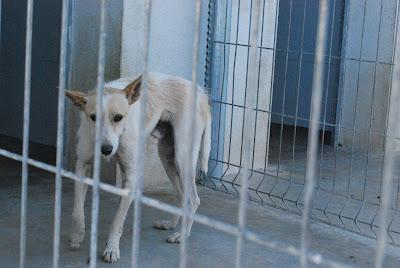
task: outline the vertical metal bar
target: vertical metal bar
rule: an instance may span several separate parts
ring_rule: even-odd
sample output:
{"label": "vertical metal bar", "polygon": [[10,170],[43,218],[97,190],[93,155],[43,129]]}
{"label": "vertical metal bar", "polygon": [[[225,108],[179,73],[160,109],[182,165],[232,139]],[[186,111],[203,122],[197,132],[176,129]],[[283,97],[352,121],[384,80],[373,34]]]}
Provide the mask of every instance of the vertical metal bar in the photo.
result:
{"label": "vertical metal bar", "polygon": [[[378,219],[379,223],[379,229],[377,237],[377,241],[378,243],[376,252],[375,267],[378,268],[382,267],[385,254],[385,249],[387,237],[388,227],[388,215],[390,207],[390,201],[392,190],[391,188],[394,176],[394,169],[396,161],[396,157],[400,153],[396,152],[396,147],[399,147],[398,142],[395,138],[391,137],[386,137],[385,152],[383,168],[383,174],[382,178],[383,182],[382,186],[381,203],[381,209],[380,214]],[[399,88],[400,84],[398,79],[393,79],[393,88]],[[400,69],[398,65],[394,69],[394,73],[400,73]],[[399,129],[399,125],[397,125],[397,129]]]}
{"label": "vertical metal bar", "polygon": [[[277,181],[279,177],[280,169],[282,157],[282,149],[284,121],[285,108],[286,96],[286,92],[288,75],[289,61],[290,41],[292,29],[292,18],[293,0],[290,0],[289,13],[288,31],[287,42],[287,46],[285,58],[285,68],[284,77],[283,92],[282,103],[280,128],[279,152],[278,154],[277,173],[277,178],[275,183],[277,183]],[[280,21],[275,22],[278,24],[279,22]],[[271,110],[272,112],[272,107]],[[289,186],[290,188],[290,183]]]}
{"label": "vertical metal bar", "polygon": [[207,93],[211,93],[212,79],[212,69],[213,58],[215,46],[214,47],[215,35],[215,24],[216,12],[215,7],[217,6],[214,2],[213,0],[208,0],[208,7],[207,30],[207,35],[206,56],[205,69],[204,88],[210,92]]}
{"label": "vertical metal bar", "polygon": [[[209,63],[208,76],[209,79],[207,85],[210,91],[210,97],[212,104],[212,109],[211,113],[213,118],[217,118],[220,120],[214,120],[212,124],[213,125],[212,130],[212,147],[210,155],[210,159],[212,158],[215,163],[213,167],[209,169],[209,174],[216,179],[220,179],[220,175],[213,175],[216,174],[220,174],[223,167],[219,155],[220,147],[222,143],[219,142],[221,135],[220,123],[222,116],[222,107],[221,100],[222,102],[224,81],[222,79],[222,86],[220,91],[218,86],[221,74],[222,74],[224,80],[225,70],[225,61],[226,63],[225,54],[226,48],[224,39],[226,41],[227,30],[221,32],[221,27],[225,26],[226,30],[228,10],[227,6],[229,1],[225,0],[225,5],[221,2],[209,0],[210,5],[209,16],[209,32],[211,36],[208,40],[209,42],[208,47],[210,51],[207,55]],[[217,41],[221,42],[223,50],[223,57],[217,46]],[[209,181],[217,188],[219,186],[212,180]],[[225,17],[220,17],[224,14],[225,12]]]}
{"label": "vertical metal bar", "polygon": [[62,0],[62,18],[61,33],[60,56],[59,79],[58,111],[57,140],[56,170],[55,187],[55,207],[54,226],[53,249],[53,267],[58,268],[59,258],[60,235],[61,217],[62,186],[62,180],[61,171],[63,162],[64,120],[65,105],[64,102],[65,96],[64,92],[66,88],[67,66],[67,45],[69,7],[69,0]]}
{"label": "vertical metal bar", "polygon": [[244,103],[244,110],[245,114],[243,140],[243,158],[241,176],[241,183],[239,207],[238,220],[239,233],[236,242],[236,260],[235,264],[237,268],[241,267],[242,262],[243,240],[244,238],[243,233],[245,229],[246,221],[246,212],[248,180],[250,173],[253,143],[253,137],[251,129],[255,126],[255,113],[253,106],[256,100],[257,84],[257,63],[258,57],[257,48],[260,38],[259,27],[260,29],[261,0],[254,0],[252,5],[253,13],[253,19],[250,23],[251,31],[249,53],[249,63],[250,69],[248,73],[248,87],[247,102]]}
{"label": "vertical metal bar", "polygon": [[[255,107],[255,124],[253,136],[252,160],[251,169],[254,170],[255,155],[256,147],[255,147],[257,135],[257,124],[259,108],[258,106],[259,102],[259,97],[261,74],[262,59],[263,45],[264,25],[265,9],[266,1],[263,1],[262,9],[261,22],[262,23],[261,30],[260,46],[258,67],[257,82],[257,93]],[[269,146],[269,127],[267,129],[266,144],[266,148],[270,147]],[[259,184],[255,190],[256,194],[262,203],[263,200],[257,192],[260,184]],[[264,166],[267,161],[268,153],[268,149],[265,150],[266,154],[264,160]],[[275,51],[273,49],[272,52],[274,56]],[[272,74],[273,75],[274,71],[272,67]],[[272,76],[271,77],[271,81],[273,81],[273,76]],[[273,91],[271,86],[270,90]],[[270,92],[270,96],[273,94]],[[268,127],[270,124],[268,121]],[[267,115],[269,114],[271,113],[267,113]],[[269,105],[271,104],[270,102]]]}
{"label": "vertical metal bar", "polygon": [[[301,32],[299,66],[297,79],[296,98],[295,116],[294,118],[295,124],[294,122],[293,137],[292,154],[292,158],[290,166],[290,173],[289,171],[290,182],[294,181],[293,180],[293,171],[296,152],[297,131],[298,123],[299,106],[302,75],[303,64],[304,50],[304,45],[305,27],[307,11],[307,6],[308,2],[309,1],[305,0],[304,4],[303,13],[302,28]],[[296,205],[298,205],[297,200],[296,201]],[[298,199],[301,197],[299,195]],[[290,49],[289,46],[288,49]]]}
{"label": "vertical metal bar", "polygon": [[[269,107],[268,115],[267,138],[265,150],[266,154],[264,162],[263,173],[264,174],[262,179],[258,185],[256,189],[256,193],[259,198],[264,202],[259,193],[259,190],[266,178],[266,173],[268,172],[269,158],[269,148],[271,131],[272,109],[272,102],[274,94],[275,69],[275,65],[277,49],[276,47],[277,43],[278,23],[280,1],[276,0],[275,3],[276,6],[275,11],[275,20],[274,35],[274,39],[272,51],[272,69],[270,87],[271,92],[270,93],[269,103],[268,107]],[[271,198],[271,195],[268,196],[271,202],[274,203]],[[264,24],[264,17],[261,22]],[[290,10],[289,12],[291,12],[291,8]],[[291,15],[288,16],[291,17]]]}
{"label": "vertical metal bar", "polygon": [[[331,62],[331,58],[333,57],[332,53],[333,41],[333,37],[335,21],[336,15],[335,17],[336,5],[337,1],[335,0],[334,1],[332,15],[332,26],[330,39],[329,56],[328,68],[327,75],[328,75],[327,82],[326,94],[325,103],[325,110],[324,115],[323,126],[321,146],[320,167],[318,181],[319,181],[322,173],[323,151],[325,139],[326,114],[327,113],[328,99],[329,84],[331,75],[330,76]],[[327,210],[332,198],[334,194],[336,177],[337,159],[338,146],[334,145],[335,152],[335,157],[333,171],[332,186],[332,190],[324,207],[323,212],[329,223],[330,223],[329,217],[327,215]],[[340,83],[338,89],[338,95],[340,95]],[[336,106],[341,106],[338,101]],[[340,127],[340,121],[336,125]],[[336,128],[334,133],[340,133],[340,131],[336,132]],[[343,64],[343,70],[345,64]],[[338,100],[340,99],[338,96]],[[336,134],[335,137],[336,140]]]}
{"label": "vertical metal bar", "polygon": [[[235,85],[236,77],[235,75],[236,71],[236,64],[238,45],[239,28],[240,22],[240,12],[241,2],[242,1],[238,0],[237,9],[236,30],[236,34],[235,47],[233,63],[232,78],[232,94],[231,92],[232,97],[230,116],[229,137],[228,153],[227,162],[228,164],[221,178],[223,178],[229,169],[230,167],[231,159],[232,137],[232,129],[233,121],[234,107],[235,91],[236,83]],[[227,75],[227,80],[229,80],[229,75]]]}
{"label": "vertical metal bar", "polygon": [[139,145],[136,150],[135,157],[135,162],[137,166],[136,173],[137,184],[135,191],[134,211],[133,232],[131,263],[132,267],[139,267],[139,253],[140,239],[141,217],[141,202],[143,187],[144,162],[145,144],[145,131],[144,131],[146,123],[147,96],[148,82],[148,64],[149,58],[150,36],[151,8],[151,0],[146,0],[144,4],[145,19],[144,30],[144,63],[140,104],[140,118],[139,127],[142,131],[139,132]]}
{"label": "vertical metal bar", "polygon": [[325,95],[324,106],[325,104],[324,111],[323,119],[322,123],[323,127],[322,131],[321,144],[319,170],[317,185],[317,189],[319,189],[320,185],[320,180],[322,176],[323,170],[324,153],[325,137],[327,120],[328,102],[329,90],[331,78],[331,71],[332,59],[333,55],[332,55],[334,31],[335,25],[335,18],[336,18],[335,14],[336,10],[336,0],[333,0],[333,3],[331,17],[331,25],[329,41],[328,64]]}
{"label": "vertical metal bar", "polygon": [[317,36],[315,60],[315,64],[312,95],[311,103],[310,124],[308,139],[307,161],[305,186],[304,209],[302,222],[301,245],[301,252],[300,261],[301,267],[306,267],[307,263],[307,254],[309,241],[309,233],[310,209],[312,197],[314,191],[315,179],[317,169],[318,147],[319,122],[321,109],[322,96],[322,92],[324,81],[325,66],[324,61],[324,56],[326,52],[326,45],[328,17],[328,4],[327,0],[321,0],[319,3],[319,12]]}
{"label": "vertical metal bar", "polygon": [[[333,3],[331,17],[331,22],[329,41],[328,64],[325,95],[324,105],[325,105],[324,109],[324,113],[322,123],[322,131],[319,166],[317,185],[316,189],[319,191],[320,187],[320,180],[322,176],[323,172],[324,151],[325,141],[325,137],[327,121],[328,101],[329,94],[329,90],[331,78],[331,67],[333,55],[332,55],[334,31],[335,26],[336,0],[334,0]],[[334,188],[334,180],[333,182],[332,191],[329,196],[325,206],[323,210],[324,215],[329,225],[331,222],[329,218],[326,213],[326,210],[329,204],[333,194]],[[316,195],[315,194],[311,202],[313,202]]]}
{"label": "vertical metal bar", "polygon": [[[345,83],[347,76],[348,61],[346,58],[347,48],[346,46],[342,46],[340,54],[341,58],[340,77],[338,95],[337,116],[337,123],[335,129],[335,140],[334,144],[335,150],[335,154],[333,182],[332,192],[336,191],[335,190],[336,179],[338,178],[338,163],[340,142],[340,138],[342,134],[342,123],[344,116],[343,109],[342,109],[344,102],[344,97]],[[351,3],[350,1],[345,1],[344,6],[344,16],[343,21],[346,22],[343,26],[343,39],[342,43],[344,44],[348,43],[349,35],[348,23],[350,15]],[[324,214],[326,212],[331,200],[330,197],[326,207],[324,210]],[[338,217],[341,222],[343,227],[345,227],[345,225],[339,213]],[[345,205],[344,205],[342,209],[343,210]]]}
{"label": "vertical metal bar", "polygon": [[[231,3],[229,0],[225,0],[225,6],[217,4],[220,2],[215,1],[216,21],[218,24],[214,33],[214,37],[221,31],[220,26],[221,28],[223,23],[223,39],[222,44],[223,46],[222,69],[219,65],[221,56],[215,52],[213,55],[214,59],[212,65],[211,81],[212,85],[218,87],[218,81],[219,73],[222,73],[222,78],[221,85],[220,94],[219,98],[217,93],[215,97],[216,102],[219,107],[212,107],[213,109],[212,114],[213,118],[218,118],[217,125],[212,129],[216,129],[216,147],[213,141],[212,148],[216,148],[216,155],[215,153],[216,163],[214,169],[208,173],[211,174],[218,174],[221,182],[223,166],[224,157],[225,129],[222,122],[225,121],[226,105],[221,103],[226,99],[226,90],[227,84],[224,77],[228,77],[227,72],[228,72],[227,67],[229,64],[229,48],[226,52],[227,43],[226,45],[228,33],[230,38],[231,27],[230,26],[232,9],[231,8]],[[221,11],[224,6],[225,13],[224,21],[220,22]],[[213,151],[210,155],[214,155]],[[216,36],[214,39],[218,39]]]}
{"label": "vertical metal bar", "polygon": [[[350,166],[349,177],[347,187],[347,198],[344,205],[341,210],[339,214],[339,218],[341,218],[351,196],[351,182],[353,175],[354,159],[356,134],[356,130],[358,111],[358,101],[360,89],[361,64],[362,60],[362,53],[364,45],[363,41],[364,39],[364,33],[366,16],[367,4],[367,0],[364,0],[364,6],[361,35],[360,44],[360,49],[358,63],[358,70],[357,79],[356,94],[355,101],[354,114],[352,134],[352,140],[351,151]],[[356,228],[358,229],[358,233],[362,234],[358,226],[354,220]]]}
{"label": "vertical metal bar", "polygon": [[255,152],[256,150],[255,146],[257,135],[256,136],[257,130],[257,122],[259,109],[258,105],[259,101],[260,81],[260,79],[262,56],[263,39],[264,25],[265,3],[265,2],[266,1],[263,1],[262,8],[261,23],[262,21],[261,30],[261,34],[260,32],[261,37],[260,39],[259,58],[257,74],[257,90],[255,104],[255,118],[256,116],[255,123],[253,139],[252,158],[251,170],[252,169],[254,169],[255,156]]}
{"label": "vertical metal bar", "polygon": [[190,165],[187,170],[188,171],[183,180],[184,184],[183,209],[182,225],[181,232],[182,238],[180,250],[180,268],[185,268],[187,265],[187,247],[188,231],[188,214],[190,213],[189,208],[189,197],[192,191],[192,187],[196,187],[192,176],[196,174],[196,165],[192,165],[196,152],[194,146],[194,139],[196,132],[195,128],[197,127],[196,121],[197,119],[196,113],[198,109],[198,90],[197,81],[199,58],[199,50],[200,30],[201,26],[200,22],[201,10],[201,0],[195,0],[195,7],[194,30],[192,57],[192,93],[190,97],[191,105],[189,105],[189,115],[186,119],[185,125],[186,133],[188,133],[191,146],[188,157]]}
{"label": "vertical metal bar", "polygon": [[29,147],[29,138],[30,116],[30,103],[31,81],[31,62],[32,54],[31,56],[32,46],[32,35],[33,13],[33,0],[28,0],[27,3],[26,28],[25,61],[24,88],[24,101],[23,124],[23,147],[22,162],[21,209],[20,236],[20,266],[21,268],[25,267],[26,245],[26,222],[28,190],[28,169]]}
{"label": "vertical metal bar", "polygon": [[[399,18],[398,14],[399,10],[399,1],[397,1],[395,28],[394,34],[396,37],[394,41],[394,53],[393,62],[391,91],[389,107],[388,120],[389,121],[386,132],[385,150],[382,179],[381,209],[379,217],[379,229],[377,237],[377,246],[375,263],[375,267],[378,268],[382,267],[384,259],[388,228],[388,215],[390,207],[390,201],[392,189],[392,184],[394,176],[394,169],[396,165],[396,160],[399,156],[399,141],[396,137],[400,136],[399,112],[400,110],[397,103],[400,99],[400,54],[398,47],[400,44],[397,34],[399,30]],[[390,105],[394,103],[397,105]]]}
{"label": "vertical metal bar", "polygon": [[[377,39],[376,48],[376,54],[374,62],[374,67],[373,82],[372,84],[373,88],[372,90],[371,105],[369,113],[369,126],[367,142],[366,162],[365,167],[365,177],[363,181],[362,203],[356,214],[354,220],[356,226],[357,224],[359,215],[363,209],[366,201],[365,198],[367,188],[366,183],[367,185],[369,166],[370,160],[371,138],[373,130],[372,131],[373,126],[374,112],[374,102],[376,90],[376,85],[377,67],[379,59],[379,50],[380,44],[381,30],[383,10],[383,1],[381,1],[380,5],[379,18],[379,22]],[[371,223],[370,227],[373,232],[372,225]],[[387,116],[388,118],[388,113]]]}
{"label": "vertical metal bar", "polygon": [[[293,182],[293,169],[295,158],[295,154],[297,135],[297,123],[299,108],[300,91],[302,71],[304,50],[304,43],[305,27],[307,7],[308,2],[309,1],[305,0],[304,4],[303,13],[301,33],[300,47],[299,68],[297,77],[296,98],[296,104],[294,120],[295,120],[293,135],[292,158],[290,166],[289,177],[290,181],[288,186],[282,198],[283,203],[285,204],[284,200],[285,196],[288,192]],[[285,110],[284,112],[285,103],[283,103],[281,122],[280,143],[280,155],[282,148],[284,122],[284,118]],[[288,41],[287,49],[286,68],[288,63],[290,46]],[[284,90],[286,93],[286,89],[287,83],[286,84],[287,77],[287,68],[285,71],[285,86]],[[272,193],[273,190],[277,184],[278,178],[270,192]],[[280,168],[281,154],[279,158],[278,171]],[[296,201],[296,207],[301,195],[301,192]],[[291,17],[288,22],[291,23]],[[277,173],[278,177],[279,177],[279,172]],[[291,10],[290,13],[291,16]],[[290,25],[289,28],[290,31]]]}
{"label": "vertical metal bar", "polygon": [[92,203],[91,233],[90,246],[90,268],[95,268],[97,259],[97,236],[99,201],[99,193],[100,171],[100,166],[101,162],[100,153],[102,128],[103,114],[102,110],[103,104],[103,94],[104,78],[105,62],[106,40],[106,13],[105,0],[101,0],[100,5],[100,24],[99,39],[98,62],[97,78],[96,101],[96,113],[95,136],[94,161],[93,172],[93,180]]}
{"label": "vertical metal bar", "polygon": [[[251,29],[251,24],[253,13],[253,1],[250,1],[250,12],[249,17],[250,25],[248,31],[248,36],[247,57],[246,65],[245,78],[246,76],[245,83],[245,90],[244,94],[243,113],[242,120],[241,141],[240,143],[241,145],[240,149],[239,166],[242,166],[243,154],[244,129],[244,122],[246,118],[246,111],[245,109],[247,100],[248,86],[249,61],[250,45],[251,32],[252,28]],[[240,168],[232,182],[232,186],[235,190],[234,184],[237,178],[239,178],[240,172]],[[257,95],[258,87],[258,82],[256,85],[257,90],[253,93]],[[256,106],[256,96],[254,100],[254,103],[250,104]],[[256,124],[255,125],[255,120],[253,125],[251,129],[254,129]],[[232,107],[234,106],[234,102],[232,97]],[[232,113],[232,117],[230,118],[233,118],[233,110]],[[231,133],[232,131],[232,124],[231,126]],[[251,166],[248,168],[250,169],[253,167]],[[258,62],[254,62],[255,65]],[[240,12],[240,10],[237,11]],[[233,92],[232,95],[234,95]]]}

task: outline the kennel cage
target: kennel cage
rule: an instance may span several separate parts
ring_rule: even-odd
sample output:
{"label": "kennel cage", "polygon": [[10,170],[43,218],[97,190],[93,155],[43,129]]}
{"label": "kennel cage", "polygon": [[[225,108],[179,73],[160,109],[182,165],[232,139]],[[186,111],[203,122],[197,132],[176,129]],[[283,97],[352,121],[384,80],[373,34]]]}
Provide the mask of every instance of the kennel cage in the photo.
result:
{"label": "kennel cage", "polygon": [[[382,266],[386,240],[398,246],[399,218],[399,183],[396,157],[399,137],[397,112],[399,93],[399,54],[396,50],[399,1],[285,0],[232,0],[210,1],[208,19],[208,43],[205,87],[210,90],[213,113],[213,139],[209,178],[202,182],[210,187],[240,195],[240,207],[237,226],[199,214],[190,215],[185,206],[181,209],[143,195],[139,186],[135,192],[130,189],[120,189],[100,181],[99,136],[101,125],[96,123],[96,153],[93,178],[83,177],[63,169],[64,90],[67,82],[68,33],[70,1],[63,0],[58,110],[57,162],[54,166],[29,158],[29,129],[33,0],[28,0],[25,65],[23,154],[19,155],[0,148],[0,155],[22,162],[21,231],[20,264],[25,265],[28,164],[56,174],[53,267],[59,267],[60,241],[60,221],[62,177],[88,184],[93,189],[90,267],[96,267],[97,228],[100,190],[121,196],[135,195],[135,214],[133,226],[132,266],[137,267],[140,232],[141,204],[192,218],[197,222],[236,236],[236,266],[240,267],[243,241],[250,241],[286,254],[300,257],[302,266],[308,262],[335,267],[343,266],[322,256],[308,251],[308,230],[310,218],[378,239],[376,267]],[[249,199],[303,216],[302,242],[299,248],[274,241],[265,241],[262,237],[246,228],[246,200]],[[101,0],[97,90],[101,93],[104,80],[106,37],[105,0]],[[198,63],[200,24],[200,0],[196,4],[196,17],[192,79],[196,82]],[[146,0],[145,42],[145,74],[148,63],[149,45],[150,0]],[[181,247],[181,268],[186,266],[186,238]],[[137,153],[143,156],[144,142]],[[368,115],[366,119],[357,115],[364,113]]]}
{"label": "kennel cage", "polygon": [[[319,1],[303,0],[263,1],[260,39],[258,44],[257,83],[255,102],[248,102],[249,83],[250,27],[253,22],[251,1],[212,1],[209,34],[206,86],[211,89],[213,108],[213,144],[210,165],[210,179],[204,183],[212,188],[239,195],[243,168],[243,132],[250,131],[253,138],[251,152],[251,170],[248,179],[248,198],[254,201],[299,215],[303,214],[306,179],[307,148],[309,137],[312,79],[315,66],[316,43]],[[392,83],[397,25],[396,1],[352,1],[328,0],[326,50],[323,59],[325,67],[321,102],[321,112],[318,120],[319,142],[315,190],[311,203],[311,216],[314,220],[339,227],[368,237],[377,238],[378,217],[382,204],[383,165],[385,154],[384,143],[391,131],[389,105],[398,105],[391,95],[390,87]],[[400,245],[399,184],[399,171],[396,167],[391,187],[389,221],[387,232],[391,244]],[[255,111],[253,125],[245,125],[245,118],[248,106]]]}

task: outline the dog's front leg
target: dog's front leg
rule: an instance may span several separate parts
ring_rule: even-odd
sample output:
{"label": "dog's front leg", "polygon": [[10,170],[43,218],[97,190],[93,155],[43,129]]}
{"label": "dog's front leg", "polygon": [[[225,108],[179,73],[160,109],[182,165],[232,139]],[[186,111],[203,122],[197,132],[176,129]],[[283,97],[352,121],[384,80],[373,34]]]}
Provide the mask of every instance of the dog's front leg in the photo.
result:
{"label": "dog's front leg", "polygon": [[[85,225],[84,206],[85,198],[87,190],[87,185],[81,182],[75,181],[74,189],[74,204],[72,216],[72,222],[70,234],[70,247],[75,249],[79,248],[81,244],[84,239],[85,231]],[[76,163],[76,174],[80,176],[86,176],[89,164],[79,160]]]}
{"label": "dog's front leg", "polygon": [[[103,253],[103,257],[104,261],[112,263],[117,261],[120,257],[120,252],[119,245],[121,234],[122,236],[124,222],[131,203],[133,199],[129,196],[130,197],[122,197],[120,201],[119,207],[112,224],[111,227],[107,243],[106,248]],[[124,180],[125,180],[125,188],[130,188],[133,182],[132,178],[132,172],[121,172]]]}

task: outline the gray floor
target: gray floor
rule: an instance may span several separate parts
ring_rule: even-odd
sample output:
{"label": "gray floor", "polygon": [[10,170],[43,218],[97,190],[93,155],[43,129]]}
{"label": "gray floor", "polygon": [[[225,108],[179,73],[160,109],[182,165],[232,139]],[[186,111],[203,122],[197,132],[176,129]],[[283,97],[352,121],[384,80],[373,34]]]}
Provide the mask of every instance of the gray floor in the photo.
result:
{"label": "gray floor", "polygon": [[[52,258],[52,248],[54,197],[54,176],[32,168],[30,170],[27,235],[27,267],[50,267]],[[19,249],[20,178],[20,165],[0,158],[0,267],[18,267]],[[313,224],[311,230],[311,249],[330,259],[360,267],[373,267],[375,241],[335,228],[320,224]],[[189,267],[233,267],[235,259],[235,238],[229,235],[198,224],[194,224],[189,244]],[[261,234],[266,240],[279,242],[285,245],[299,246],[300,230],[300,219],[296,216],[251,202],[247,214],[249,228]],[[140,259],[141,267],[177,267],[179,260],[179,245],[166,243],[165,238],[169,232],[152,229],[152,221],[165,217],[165,213],[144,206],[143,214]],[[83,247],[77,251],[73,251],[68,248],[67,243],[73,193],[72,181],[64,180],[63,195],[61,251],[61,267],[87,267],[87,260],[89,252],[88,232]],[[206,188],[199,187],[201,202],[198,212],[226,222],[236,223],[238,197]],[[246,241],[244,253],[244,267],[298,267],[298,259],[277,251],[264,248]],[[119,198],[103,192],[100,202],[99,233],[99,255],[103,249],[108,228],[117,206]],[[132,229],[131,227],[133,210],[131,210],[121,242],[121,260],[114,265],[104,264],[99,257],[98,267],[129,267]],[[389,245],[384,267],[400,267],[400,249]],[[168,187],[161,187],[145,194],[164,201],[173,202],[172,193]],[[90,211],[90,193],[87,204],[87,212]],[[91,222],[88,212],[87,223]]]}
{"label": "gray floor", "polygon": [[[312,215],[313,219],[370,237],[376,238],[377,228],[380,224],[378,215],[380,208],[383,162],[384,156],[382,152],[355,148],[335,147],[328,145],[320,146],[317,164],[316,190],[312,202]],[[256,168],[249,178],[249,196],[256,201],[277,208],[297,214],[302,214],[307,156],[307,129],[298,129],[296,136],[296,142],[294,147],[293,140],[293,129],[287,128],[282,134],[281,140],[280,126],[275,125],[271,129],[268,164],[264,169]],[[400,247],[400,159],[396,159],[395,171],[390,195],[391,209],[389,213],[389,240],[396,245]],[[210,186],[215,187],[221,190],[237,194],[240,187],[240,170],[235,163],[226,156],[222,164],[216,165],[220,167],[219,172],[212,172],[213,180],[208,182]]]}

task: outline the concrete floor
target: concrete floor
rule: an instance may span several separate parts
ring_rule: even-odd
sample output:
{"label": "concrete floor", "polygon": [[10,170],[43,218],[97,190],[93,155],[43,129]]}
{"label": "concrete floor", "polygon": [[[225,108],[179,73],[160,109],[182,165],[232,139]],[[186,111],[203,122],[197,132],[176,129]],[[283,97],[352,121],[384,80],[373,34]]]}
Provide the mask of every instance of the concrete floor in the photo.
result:
{"label": "concrete floor", "polygon": [[[54,176],[31,167],[29,179],[29,190],[27,236],[27,267],[50,267],[52,259],[52,249],[54,197]],[[0,159],[0,267],[18,267],[19,249],[20,177],[20,165],[10,160]],[[337,228],[315,223],[311,226],[311,249],[330,259],[358,267],[373,267],[375,241]],[[235,259],[235,237],[195,223],[193,227],[189,245],[189,267],[233,267]],[[300,232],[300,217],[250,202],[248,208],[247,219],[249,228],[257,232],[269,241],[277,241],[286,245],[299,246]],[[166,243],[165,239],[169,232],[152,229],[152,221],[167,216],[162,212],[145,206],[143,212],[140,260],[140,267],[177,267],[179,262],[179,245]],[[80,250],[74,251],[69,249],[67,243],[73,195],[73,183],[65,178],[63,188],[61,251],[61,267],[87,267],[87,260],[89,253],[89,226],[87,232],[85,242]],[[238,197],[202,187],[198,187],[201,203],[198,212],[229,223],[236,223]],[[298,259],[277,251],[267,249],[246,241],[244,252],[244,267],[298,267]],[[99,256],[104,247],[109,225],[118,203],[118,197],[102,192],[100,204],[98,250]],[[131,227],[133,210],[131,209],[121,242],[121,258],[119,262],[112,265],[104,263],[99,258],[98,267],[129,267],[132,229]],[[400,249],[389,245],[384,267],[400,267]],[[155,189],[145,194],[167,202],[172,202],[173,198],[170,188],[166,186]],[[87,204],[87,224],[90,224],[90,193]]]}
{"label": "concrete floor", "polygon": [[[380,207],[383,161],[384,156],[382,152],[370,150],[354,149],[324,145],[322,152],[320,148],[317,167],[316,189],[312,204],[312,218],[375,239],[379,222],[377,215]],[[296,134],[296,144],[293,143],[293,128],[285,127],[281,139],[280,126],[272,125],[271,130],[268,164],[265,168],[254,167],[255,172],[250,176],[248,184],[250,198],[264,204],[297,214],[302,214],[307,155],[307,129],[299,128]],[[210,186],[227,192],[238,193],[240,188],[239,163],[234,162],[235,157],[228,158],[229,154],[225,154],[224,164],[219,164],[220,168],[217,172],[211,172],[214,179],[208,182]],[[397,159],[395,174],[392,186],[392,192],[390,196],[391,206],[389,218],[390,226],[389,230],[390,240],[396,245],[400,247],[400,159]],[[264,158],[260,163],[266,163]]]}

